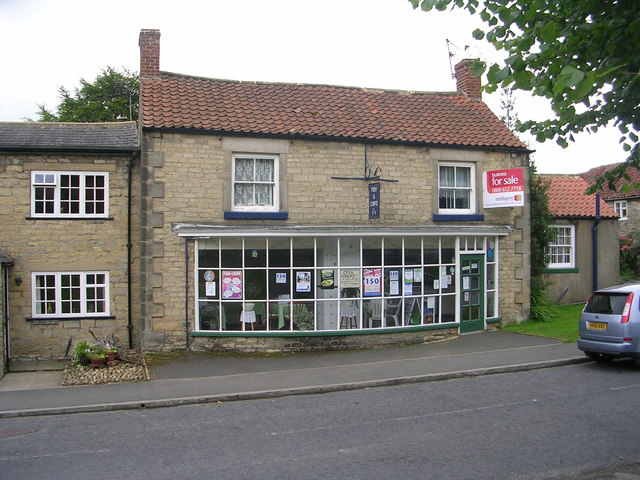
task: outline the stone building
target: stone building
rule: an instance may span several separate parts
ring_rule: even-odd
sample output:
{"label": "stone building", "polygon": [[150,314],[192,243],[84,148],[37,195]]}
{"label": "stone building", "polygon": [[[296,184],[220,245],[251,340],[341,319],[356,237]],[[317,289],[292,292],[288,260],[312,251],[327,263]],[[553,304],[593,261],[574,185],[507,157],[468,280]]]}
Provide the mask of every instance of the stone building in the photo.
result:
{"label": "stone building", "polygon": [[138,165],[139,147],[137,128],[134,122],[106,124],[26,123],[0,123],[0,250],[14,263],[3,261],[4,293],[3,326],[4,366],[12,359],[64,357],[72,343],[115,334],[126,347],[133,322],[130,305],[138,291],[128,267],[137,245],[137,215],[132,215],[133,206],[140,203],[135,197],[139,189]]}
{"label": "stone building", "polygon": [[546,290],[550,298],[561,304],[581,303],[586,302],[593,290],[618,284],[620,280],[619,263],[619,226],[618,215],[602,198],[596,199],[596,195],[584,195],[589,185],[587,181],[578,175],[546,175],[540,175],[548,185],[547,192],[550,210],[554,218],[551,226],[554,230],[555,236],[548,248],[548,265],[545,271],[544,280],[547,285]]}
{"label": "stone building", "polygon": [[470,59],[456,65],[458,91],[446,93],[407,92],[331,86],[216,80],[160,71],[160,31],[140,31],[140,80],[141,178],[140,339],[144,349],[176,348],[271,351],[341,348],[426,341],[430,338],[489,328],[490,323],[519,321],[528,318],[530,270],[529,205],[515,194],[516,205],[488,209],[483,200],[483,179],[486,172],[517,173],[508,180],[528,185],[528,150],[482,102],[480,80],[472,76]]}
{"label": "stone building", "polygon": [[350,348],[416,342],[489,328],[493,324],[519,321],[528,318],[530,262],[527,149],[482,102],[480,81],[471,75],[471,61],[465,59],[456,66],[458,92],[429,93],[330,86],[216,80],[160,71],[160,31],[142,30],[140,36],[140,124],[0,124],[0,249],[15,262],[5,266],[8,303],[6,353],[8,358],[62,358],[73,343],[115,333],[123,344],[150,350],[208,350],[277,351]]}

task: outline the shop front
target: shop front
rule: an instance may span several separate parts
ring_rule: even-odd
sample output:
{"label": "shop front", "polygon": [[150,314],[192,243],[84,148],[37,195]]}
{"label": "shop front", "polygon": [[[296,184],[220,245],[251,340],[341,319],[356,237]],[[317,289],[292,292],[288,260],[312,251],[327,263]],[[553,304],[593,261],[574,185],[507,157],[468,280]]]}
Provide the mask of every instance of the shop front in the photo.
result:
{"label": "shop front", "polygon": [[174,231],[194,244],[195,317],[191,329],[200,336],[269,334],[277,336],[294,332],[306,335],[339,333],[390,332],[420,328],[458,328],[461,333],[485,329],[487,319],[498,317],[498,238],[508,234],[508,228],[467,227],[447,232],[440,228],[372,230],[329,227],[312,229],[244,230],[174,224]]}

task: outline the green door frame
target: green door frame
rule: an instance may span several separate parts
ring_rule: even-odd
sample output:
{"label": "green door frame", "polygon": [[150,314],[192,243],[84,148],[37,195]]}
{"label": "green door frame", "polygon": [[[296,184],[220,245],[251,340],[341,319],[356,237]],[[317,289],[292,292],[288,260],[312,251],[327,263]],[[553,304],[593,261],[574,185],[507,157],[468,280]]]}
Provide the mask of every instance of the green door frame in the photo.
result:
{"label": "green door frame", "polygon": [[485,270],[484,265],[485,261],[484,254],[461,254],[460,259],[460,333],[467,333],[484,330],[485,326],[485,313],[484,308],[485,286]]}

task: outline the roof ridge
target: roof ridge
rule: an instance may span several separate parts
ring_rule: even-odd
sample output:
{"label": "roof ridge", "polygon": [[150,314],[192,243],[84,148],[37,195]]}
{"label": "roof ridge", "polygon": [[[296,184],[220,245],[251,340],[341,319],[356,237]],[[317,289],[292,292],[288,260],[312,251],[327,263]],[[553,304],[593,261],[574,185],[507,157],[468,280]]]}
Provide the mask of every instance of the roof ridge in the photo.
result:
{"label": "roof ridge", "polygon": [[311,87],[320,87],[368,91],[378,91],[392,93],[403,93],[420,94],[442,96],[456,96],[465,97],[463,93],[458,91],[430,91],[414,90],[398,89],[378,87],[363,87],[344,85],[298,82],[271,81],[261,80],[249,80],[227,79],[186,74],[164,71],[160,71],[160,77],[167,75],[185,78],[189,78],[214,82],[222,82],[235,84],[262,85],[274,85]]}

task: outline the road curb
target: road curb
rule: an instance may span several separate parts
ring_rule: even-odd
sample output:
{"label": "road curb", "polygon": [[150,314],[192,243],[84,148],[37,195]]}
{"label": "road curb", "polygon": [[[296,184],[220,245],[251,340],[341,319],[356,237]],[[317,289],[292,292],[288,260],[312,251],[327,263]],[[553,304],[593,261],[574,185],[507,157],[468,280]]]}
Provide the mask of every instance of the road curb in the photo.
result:
{"label": "road curb", "polygon": [[44,408],[20,410],[0,411],[0,418],[10,418],[36,416],[102,412],[125,410],[159,408],[187,405],[273,398],[288,396],[318,394],[372,388],[439,381],[462,378],[548,368],[583,363],[590,361],[587,357],[570,358],[467,370],[392,378],[376,380],[327,385],[312,386],[229,394],[221,394],[140,401]]}
{"label": "road curb", "polygon": [[63,415],[75,413],[87,413],[156,408],[161,408],[208,403],[220,403],[268,398],[274,398],[298,395],[307,395],[373,388],[448,380],[459,378],[474,377],[556,367],[588,362],[589,358],[583,357],[568,358],[535,362],[441,373],[433,373],[420,375],[326,385],[322,385],[238,393],[206,395],[160,399],[156,400],[85,405],[4,411],[0,412],[0,418],[10,418],[49,415]]}

